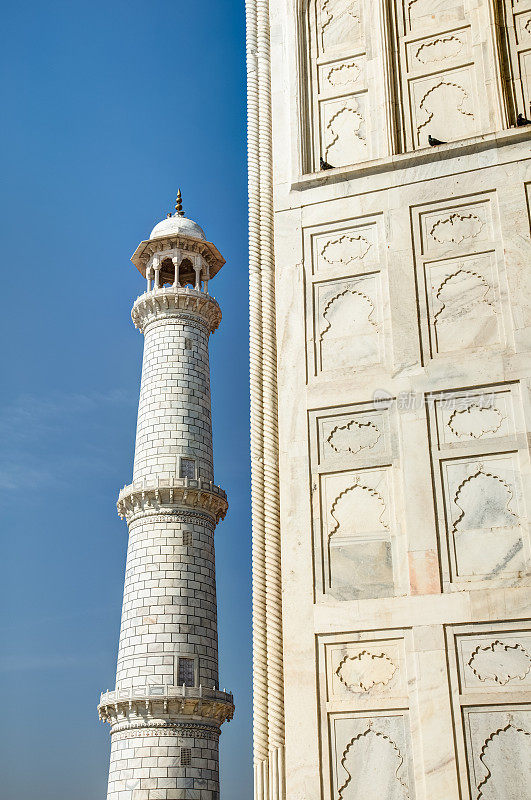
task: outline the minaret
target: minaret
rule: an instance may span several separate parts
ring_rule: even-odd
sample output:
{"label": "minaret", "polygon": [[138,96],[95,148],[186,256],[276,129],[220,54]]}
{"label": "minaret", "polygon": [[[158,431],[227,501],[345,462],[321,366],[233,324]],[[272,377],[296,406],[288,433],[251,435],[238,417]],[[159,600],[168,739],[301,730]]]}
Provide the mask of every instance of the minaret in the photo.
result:
{"label": "minaret", "polygon": [[145,337],[143,364],[132,483],[121,490],[117,504],[120,516],[128,521],[129,538],[115,691],[102,694],[99,706],[100,718],[110,723],[112,744],[107,800],[158,800],[164,798],[219,800],[218,745],[221,723],[233,717],[233,695],[219,691],[214,529],[228,508],[225,492],[214,484],[208,342],[222,320],[219,305],[208,292],[209,282],[226,263],[215,246],[207,241],[203,229],[183,215],[180,191],[174,213],[158,224],[130,259],[147,281],[147,291],[134,302],[131,319]]}

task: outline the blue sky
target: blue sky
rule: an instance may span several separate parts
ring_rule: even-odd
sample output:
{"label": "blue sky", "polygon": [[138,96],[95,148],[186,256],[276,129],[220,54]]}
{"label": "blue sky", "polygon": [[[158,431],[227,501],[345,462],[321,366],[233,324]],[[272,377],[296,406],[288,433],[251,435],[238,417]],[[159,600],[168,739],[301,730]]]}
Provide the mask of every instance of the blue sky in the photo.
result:
{"label": "blue sky", "polygon": [[119,488],[130,481],[143,340],[130,321],[131,302],[143,291],[143,281],[128,260],[135,248],[172,206],[178,186],[182,188],[186,213],[200,223],[228,261],[211,288],[225,312],[222,326],[212,339],[211,352],[216,480],[228,491],[231,506],[228,518],[219,526],[216,539],[220,622],[221,685],[234,690],[238,713],[222,734],[222,796],[235,800],[251,797],[250,515],[249,511],[244,13],[243,0],[129,0],[37,2],[3,5],[0,79],[4,122],[0,129],[2,164],[2,278],[0,418],[0,507],[3,569],[0,584],[0,773],[5,800],[100,800],[105,794],[109,746],[109,729],[98,721],[96,709],[100,691],[113,687],[126,548],[126,526],[116,516],[115,503]]}

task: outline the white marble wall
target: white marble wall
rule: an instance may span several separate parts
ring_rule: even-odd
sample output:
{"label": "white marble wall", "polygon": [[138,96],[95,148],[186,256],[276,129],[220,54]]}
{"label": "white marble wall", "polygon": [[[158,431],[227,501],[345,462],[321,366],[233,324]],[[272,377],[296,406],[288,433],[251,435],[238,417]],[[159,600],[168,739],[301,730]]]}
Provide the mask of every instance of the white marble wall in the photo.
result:
{"label": "white marble wall", "polygon": [[[461,800],[511,800],[528,796],[531,696],[531,640],[524,621],[529,616],[530,554],[529,366],[530,168],[530,129],[508,126],[524,110],[528,3],[467,0],[388,2],[326,0],[306,6],[285,0],[271,0],[276,282],[286,755],[286,797],[290,800]],[[512,84],[505,81],[510,65],[498,58],[503,44],[512,60]],[[426,148],[427,133],[450,143]],[[320,156],[338,169],[318,171]]]}

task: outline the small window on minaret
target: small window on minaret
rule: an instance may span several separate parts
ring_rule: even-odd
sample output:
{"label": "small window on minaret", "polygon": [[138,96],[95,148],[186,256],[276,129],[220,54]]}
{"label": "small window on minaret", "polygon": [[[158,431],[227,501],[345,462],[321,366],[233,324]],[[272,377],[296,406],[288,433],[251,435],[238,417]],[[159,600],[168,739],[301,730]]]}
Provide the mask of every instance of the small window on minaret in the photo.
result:
{"label": "small window on minaret", "polygon": [[186,458],[181,458],[180,463],[180,478],[195,479],[195,463],[194,459]]}
{"label": "small window on minaret", "polygon": [[185,338],[185,349],[188,350],[192,350],[193,348],[192,339],[190,338]]}
{"label": "small window on minaret", "polygon": [[180,766],[191,766],[191,748],[182,747],[180,753]]}
{"label": "small window on minaret", "polygon": [[185,658],[178,658],[178,675],[177,684],[180,686],[186,686],[191,687],[195,686],[195,662],[193,658]]}
{"label": "small window on minaret", "polygon": [[193,536],[192,531],[188,530],[184,530],[183,533],[183,545],[187,547],[192,546],[193,542]]}

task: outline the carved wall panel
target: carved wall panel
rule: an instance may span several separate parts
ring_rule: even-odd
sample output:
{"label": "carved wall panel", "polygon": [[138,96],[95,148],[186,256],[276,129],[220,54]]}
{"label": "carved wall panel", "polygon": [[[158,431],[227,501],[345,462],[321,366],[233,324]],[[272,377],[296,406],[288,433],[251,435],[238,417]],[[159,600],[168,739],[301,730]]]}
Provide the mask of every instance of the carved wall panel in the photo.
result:
{"label": "carved wall panel", "polygon": [[321,126],[321,148],[324,160],[328,163],[338,166],[356,163],[370,158],[370,142],[367,135],[367,101],[366,92],[349,95],[343,98],[324,101],[320,104]]}
{"label": "carved wall panel", "polygon": [[488,87],[497,72],[487,55],[487,41],[490,37],[488,10],[486,6],[479,10],[471,0],[437,0],[395,0],[396,24],[399,42],[397,62],[406,128],[405,135],[407,150],[428,147],[428,136],[444,142],[465,138],[494,129],[497,115],[496,96]]}
{"label": "carved wall panel", "polygon": [[346,221],[333,227],[320,225],[306,229],[304,233],[304,268],[306,287],[306,320],[309,373],[327,380],[333,380],[335,376],[369,368],[381,368],[389,349],[389,308],[386,255],[383,245],[383,219],[381,214],[372,217]]}
{"label": "carved wall panel", "polygon": [[531,0],[502,0],[505,4],[505,17],[508,47],[510,56],[512,79],[517,112],[522,113],[526,118],[531,119]]}
{"label": "carved wall panel", "polygon": [[414,798],[408,709],[409,705],[405,647],[405,636],[409,642],[410,632],[372,632],[368,633],[318,636],[319,668],[319,700],[322,735],[322,774],[330,774],[330,786],[327,795],[335,800],[340,797],[355,800],[369,797]]}
{"label": "carved wall panel", "polygon": [[377,73],[381,76],[382,54],[377,42],[372,42],[369,56],[367,43],[377,29],[380,12],[378,5],[367,0],[314,0],[309,4],[308,23],[308,76],[312,126],[311,170],[319,170],[321,158],[335,168],[358,163],[380,155],[383,121],[378,125],[374,117],[376,109],[380,103],[381,86],[375,80]]}
{"label": "carved wall panel", "polygon": [[464,691],[484,691],[491,690],[509,692],[526,690],[531,692],[531,630],[517,631],[506,630],[478,635],[461,635],[456,638],[460,679],[460,683]]}
{"label": "carved wall panel", "polygon": [[422,211],[419,218],[420,224],[422,247],[422,253],[428,255],[443,255],[457,251],[466,252],[470,250],[483,249],[493,238],[492,202],[488,199],[472,203],[466,203]]}
{"label": "carved wall panel", "polygon": [[529,568],[529,535],[523,488],[523,477],[528,473],[528,456],[525,438],[519,432],[526,430],[520,408],[519,389],[517,383],[503,386],[487,387],[461,392],[449,392],[429,398],[431,452],[433,461],[443,570],[447,588],[485,581],[510,582],[523,581]]}
{"label": "carved wall panel", "polygon": [[368,403],[309,412],[311,471],[315,555],[316,592],[330,595],[340,600],[393,595],[403,583],[398,548],[395,504],[394,469],[388,465],[398,462],[398,448],[396,440],[396,408],[393,400],[376,404]]}
{"label": "carved wall panel", "polygon": [[330,719],[333,756],[332,763],[333,785],[333,796],[339,800],[365,800],[370,796],[386,798],[390,800],[409,800],[412,796],[412,769],[407,755],[409,744],[407,718],[403,715],[395,713],[387,716],[381,714],[362,717],[349,717],[337,716]]}
{"label": "carved wall panel", "polygon": [[487,196],[475,202],[455,203],[446,207],[442,203],[423,209],[413,209],[415,255],[418,283],[418,307],[424,360],[448,357],[457,352],[485,350],[489,348],[503,349],[512,337],[512,327],[508,312],[508,308],[504,258],[494,198]]}
{"label": "carved wall panel", "polygon": [[465,711],[465,726],[470,779],[470,789],[472,796],[478,800],[520,800],[528,794],[531,783],[531,713],[530,709],[509,708],[494,710],[482,708],[472,708]]}
{"label": "carved wall panel", "polygon": [[435,400],[434,404],[438,442],[438,447],[444,449],[446,445],[464,444],[509,437],[514,438],[516,433],[514,401],[515,385],[509,385],[505,388],[496,387],[492,388],[486,387],[484,392],[465,392],[461,394],[455,393]]}
{"label": "carved wall panel", "polygon": [[341,600],[348,600],[366,597],[383,597],[393,595],[395,584],[393,570],[395,539],[392,488],[388,469],[382,468],[321,475],[320,493],[321,499],[321,545],[323,557],[324,591]]}
{"label": "carved wall panel", "polygon": [[458,748],[462,753],[461,781],[465,793],[467,785],[473,800],[514,800],[528,796],[531,783],[531,683],[529,676],[531,669],[531,631],[519,628],[519,623],[503,623],[489,630],[488,625],[468,625],[449,627],[447,634],[449,660]]}
{"label": "carved wall panel", "polygon": [[496,276],[495,253],[485,254],[425,263],[425,281],[428,289],[430,341],[432,355],[449,353],[465,349],[490,347],[501,343],[503,334],[499,298],[499,289]]}
{"label": "carved wall panel", "polygon": [[513,453],[504,456],[462,460],[443,463],[442,468],[447,523],[446,530],[451,555],[452,571],[456,579],[470,580],[479,577],[485,579],[507,575],[517,575],[525,569],[527,559],[524,544],[522,497],[518,466]]}
{"label": "carved wall panel", "polygon": [[378,364],[382,360],[383,352],[382,340],[383,328],[380,280],[379,273],[354,276],[347,280],[319,283],[314,286],[316,360],[317,372],[358,369]]}
{"label": "carved wall panel", "polygon": [[312,412],[314,441],[316,461],[316,466],[320,465],[327,469],[362,464],[384,463],[389,461],[391,449],[389,423],[389,410],[381,407],[374,408],[369,404],[363,404],[346,413],[338,409],[336,413],[324,412],[323,414]]}
{"label": "carved wall panel", "polygon": [[405,682],[405,658],[403,650],[403,639],[368,641],[353,643],[337,643],[326,645],[325,649],[328,701],[333,704],[346,702],[358,704],[372,702],[371,698],[390,697],[404,699],[407,695],[407,688]]}
{"label": "carved wall panel", "polygon": [[375,220],[336,228],[323,233],[316,231],[311,237],[311,242],[307,247],[311,248],[312,268],[312,273],[330,277],[368,270],[373,271],[380,263],[380,250],[379,221]]}

